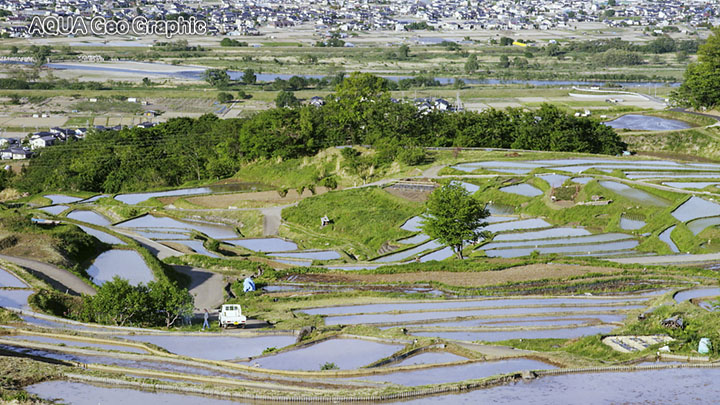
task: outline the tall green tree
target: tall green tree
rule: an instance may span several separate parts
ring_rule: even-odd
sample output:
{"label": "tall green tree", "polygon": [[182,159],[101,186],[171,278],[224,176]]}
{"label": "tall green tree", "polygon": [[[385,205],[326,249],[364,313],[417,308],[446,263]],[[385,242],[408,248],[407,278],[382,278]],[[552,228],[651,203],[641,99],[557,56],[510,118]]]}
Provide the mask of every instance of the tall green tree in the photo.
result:
{"label": "tall green tree", "polygon": [[257,77],[254,70],[250,68],[248,68],[243,71],[242,82],[243,84],[250,85],[255,84],[257,80]]}
{"label": "tall green tree", "polygon": [[485,204],[474,197],[463,186],[453,183],[447,185],[437,189],[431,193],[426,204],[426,212],[423,216],[423,223],[422,228],[423,232],[447,246],[451,247],[459,259],[463,258],[462,252],[463,246],[466,242],[475,242],[482,235],[481,228],[488,224],[482,220],[489,216],[489,212],[485,209]]}
{"label": "tall green tree", "polygon": [[136,322],[146,314],[150,306],[148,292],[144,286],[132,286],[126,279],[122,279],[117,276],[111,281],[106,282],[97,290],[97,294],[92,298],[91,302],[92,310],[95,315],[95,319],[99,322],[118,326],[122,326],[132,322]]}
{"label": "tall green tree", "polygon": [[677,104],[683,106],[690,106],[694,108],[711,108],[720,105],[720,27],[715,27],[705,44],[701,45],[698,50],[698,62],[689,65],[685,73],[684,80],[680,88],[671,95],[671,99]]}
{"label": "tall green tree", "polygon": [[161,317],[164,322],[166,327],[169,328],[175,323],[177,319],[184,315],[192,312],[194,305],[194,299],[187,289],[184,289],[169,281],[165,280],[148,282],[149,299],[155,314]]}
{"label": "tall green tree", "polygon": [[227,88],[230,81],[230,77],[226,70],[222,69],[207,69],[204,73],[204,78],[210,85],[220,89]]}
{"label": "tall green tree", "polygon": [[299,100],[295,96],[293,92],[289,91],[282,90],[277,94],[275,101],[276,107],[280,108],[287,107],[295,107],[300,105]]}
{"label": "tall green tree", "polygon": [[472,73],[478,70],[479,66],[477,58],[478,57],[474,54],[470,54],[472,55],[469,55],[466,62],[464,66],[465,71],[468,73]]}

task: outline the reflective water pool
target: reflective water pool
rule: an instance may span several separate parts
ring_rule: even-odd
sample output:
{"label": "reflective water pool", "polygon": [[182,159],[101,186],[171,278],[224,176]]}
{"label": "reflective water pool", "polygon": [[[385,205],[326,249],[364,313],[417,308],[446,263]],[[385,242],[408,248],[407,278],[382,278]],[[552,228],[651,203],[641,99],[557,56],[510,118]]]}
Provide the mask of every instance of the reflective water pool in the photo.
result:
{"label": "reflective water pool", "polygon": [[640,229],[646,225],[646,222],[641,220],[631,219],[624,216],[621,216],[619,223],[620,228],[626,230],[635,230]]}
{"label": "reflective water pool", "polygon": [[419,232],[421,229],[423,219],[419,216],[416,216],[411,218],[403,224],[400,228],[411,232]]}
{"label": "reflective water pool", "polygon": [[159,242],[164,242],[181,244],[186,246],[193,250],[195,253],[206,256],[215,258],[219,257],[217,254],[209,251],[204,247],[203,241],[199,240],[159,240]]}
{"label": "reflective water pool", "polygon": [[276,252],[293,251],[299,249],[296,243],[279,238],[260,238],[256,239],[228,240],[222,241],[236,246],[240,246],[253,251],[264,252]]}
{"label": "reflective water pool", "polygon": [[153,216],[148,214],[143,216],[126,221],[116,225],[117,227],[134,228],[144,228],[154,230],[153,228],[164,228],[181,232],[184,230],[194,230],[204,234],[215,239],[232,239],[238,236],[232,227],[225,225],[206,222],[185,220],[179,220],[168,217]]}
{"label": "reflective water pool", "polygon": [[673,225],[662,232],[658,235],[659,239],[667,244],[670,248],[672,252],[677,253],[679,252],[679,250],[674,242],[672,241],[671,236],[672,231],[675,229],[675,226]]}
{"label": "reflective water pool", "polygon": [[320,370],[325,363],[334,363],[340,369],[355,369],[389,356],[401,349],[403,345],[394,345],[355,339],[330,339],[310,346],[297,349],[262,358],[254,359],[251,363],[258,364],[263,368],[289,370]]}
{"label": "reflective water pool", "polygon": [[102,226],[109,226],[111,223],[107,218],[93,211],[87,210],[74,210],[67,215],[68,218],[92,224]]}
{"label": "reflective water pool", "polygon": [[21,309],[30,309],[27,300],[30,295],[35,292],[32,290],[8,290],[0,289],[0,307],[12,308]]}
{"label": "reflective water pool", "polygon": [[446,339],[468,341],[500,341],[512,339],[541,339],[548,338],[569,339],[599,334],[606,334],[616,328],[616,326],[587,326],[585,327],[555,329],[516,331],[475,332],[412,332],[413,335],[419,336],[436,337]]}
{"label": "reflective water pool", "polygon": [[720,204],[706,200],[702,198],[693,196],[673,211],[672,215],[677,219],[684,222],[699,218],[716,216],[720,216]]}
{"label": "reflective water pool", "polygon": [[82,198],[75,197],[64,195],[56,194],[52,194],[50,195],[46,195],[43,197],[50,199],[53,205],[54,204],[67,204],[76,202],[82,200]]}
{"label": "reflective water pool", "polygon": [[720,295],[720,288],[699,288],[678,292],[674,297],[675,301],[679,303],[682,302],[701,297],[707,297]]}
{"label": "reflective water pool", "polygon": [[201,403],[205,405],[236,405],[238,402],[202,396],[195,396],[188,394],[178,394],[162,392],[152,392],[121,388],[113,388],[101,387],[88,384],[65,381],[47,381],[28,386],[26,389],[29,393],[34,394],[47,401],[58,400],[74,405],[94,405],[101,404],[106,405],[145,404],[188,405]]}
{"label": "reflective water pool", "polygon": [[101,285],[117,276],[128,280],[133,285],[137,285],[141,283],[147,283],[154,280],[153,273],[139,254],[132,250],[120,250],[116,249],[107,251],[99,255],[87,271],[88,274],[96,285]]}
{"label": "reflective water pool", "polygon": [[717,217],[702,218],[690,221],[687,224],[688,229],[695,235],[697,235],[707,228],[713,226],[720,225],[720,216],[715,216]]}
{"label": "reflective water pool", "polygon": [[127,245],[122,240],[108,233],[101,231],[85,226],[80,226],[79,224],[79,228],[89,235],[93,236],[102,242],[110,244]]}
{"label": "reflective water pool", "polygon": [[467,360],[466,358],[449,352],[434,352],[424,352],[407,358],[399,362],[388,365],[390,367],[394,367],[424,364],[431,364],[453,362]]}
{"label": "reflective water pool", "polygon": [[591,233],[585,229],[581,228],[555,228],[539,231],[503,234],[495,236],[494,241],[507,241],[528,240],[543,239],[567,237],[586,236],[592,235]]}
{"label": "reflective water pool", "polygon": [[0,287],[24,288],[28,286],[20,279],[10,272],[1,268],[0,269]]}
{"label": "reflective water pool", "polygon": [[608,122],[604,122],[603,124],[613,128],[622,129],[656,131],[666,131],[671,130],[686,129],[691,127],[688,123],[681,121],[651,116],[635,114],[627,114]]}
{"label": "reflective water pool", "polygon": [[536,247],[554,245],[561,245],[584,244],[603,242],[615,241],[627,239],[631,237],[630,235],[618,233],[609,233],[607,234],[600,234],[570,238],[539,239],[509,242],[492,242],[482,246],[479,249],[487,250],[492,249],[512,247]]}
{"label": "reflective water pool", "polygon": [[257,356],[270,347],[282,348],[295,342],[295,336],[287,335],[274,335],[251,337],[214,336],[148,335],[123,335],[118,336],[126,339],[151,343],[164,348],[175,354],[212,360],[231,360]]}
{"label": "reflective water pool", "polygon": [[488,257],[501,257],[505,258],[520,257],[530,255],[533,251],[537,251],[541,254],[549,254],[558,253],[558,254],[577,253],[608,252],[631,249],[637,246],[639,242],[634,240],[621,241],[602,243],[578,245],[556,246],[543,246],[523,248],[493,249],[484,251]]}
{"label": "reflective water pool", "polygon": [[519,184],[500,188],[499,190],[504,192],[516,194],[528,197],[533,197],[544,194],[541,190],[531,185],[522,183],[524,184]]}
{"label": "reflective water pool", "polygon": [[119,351],[136,353],[147,354],[148,352],[139,348],[129,347],[120,345],[106,344],[84,342],[67,339],[53,338],[43,336],[21,335],[7,335],[2,338],[13,340],[22,340],[45,343],[56,344],[61,344],[65,346],[78,347],[84,347]]}
{"label": "reflective water pool", "polygon": [[532,404],[545,405],[572,404],[602,405],[611,404],[643,405],[652,404],[715,404],[720,396],[720,384],[716,383],[720,376],[720,368],[681,368],[624,372],[586,373],[546,376],[538,379],[462,393],[414,399],[402,403],[413,404],[439,404],[443,405],[456,404],[527,404],[530,397]]}
{"label": "reflective water pool", "polygon": [[269,254],[269,256],[273,256],[287,258],[291,258],[314,260],[331,260],[338,259],[342,257],[339,253],[333,250],[327,250],[325,251],[306,251],[300,252],[278,253]]}
{"label": "reflective water pool", "polygon": [[488,362],[479,362],[462,365],[438,367],[412,371],[400,372],[362,377],[363,380],[383,381],[406,386],[415,386],[456,382],[472,379],[478,379],[496,375],[528,370],[555,369],[555,366],[535,360],[521,358]]}
{"label": "reflective water pool", "polygon": [[430,238],[426,235],[421,233],[412,237],[404,239],[398,240],[398,243],[413,245],[424,242]]}
{"label": "reflective water pool", "polygon": [[58,215],[69,208],[69,206],[63,205],[54,205],[56,206],[51,206],[39,208],[39,210],[40,210],[53,215]]}
{"label": "reflective water pool", "polygon": [[624,184],[612,181],[599,181],[598,184],[630,200],[642,203],[662,207],[669,206],[668,202],[660,198],[638,189],[633,188]]}
{"label": "reflective water pool", "polygon": [[382,257],[375,260],[377,262],[383,263],[401,261],[411,257],[419,253],[430,250],[438,248],[442,246],[440,243],[434,240],[431,240],[416,247]]}
{"label": "reflective water pool", "polygon": [[546,181],[550,186],[554,188],[562,186],[566,180],[567,180],[571,177],[562,175],[555,174],[538,174],[536,176]]}
{"label": "reflective water pool", "polygon": [[515,221],[497,223],[491,224],[480,229],[485,230],[495,233],[511,231],[515,230],[532,229],[551,227],[551,224],[539,218],[530,218],[532,219],[527,219]]}
{"label": "reflective water pool", "polygon": [[716,182],[664,182],[661,184],[668,186],[676,188],[689,189],[703,189],[709,186],[720,185],[720,183]]}

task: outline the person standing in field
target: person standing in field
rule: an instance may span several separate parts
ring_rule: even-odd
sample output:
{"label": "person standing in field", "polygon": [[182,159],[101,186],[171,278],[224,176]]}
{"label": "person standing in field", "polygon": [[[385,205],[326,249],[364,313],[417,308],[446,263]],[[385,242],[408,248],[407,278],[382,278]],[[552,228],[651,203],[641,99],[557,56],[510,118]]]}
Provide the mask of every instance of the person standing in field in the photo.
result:
{"label": "person standing in field", "polygon": [[206,326],[209,330],[210,327],[208,322],[209,318],[209,313],[206,307],[204,310],[203,320],[204,319],[203,323],[202,330],[205,330]]}

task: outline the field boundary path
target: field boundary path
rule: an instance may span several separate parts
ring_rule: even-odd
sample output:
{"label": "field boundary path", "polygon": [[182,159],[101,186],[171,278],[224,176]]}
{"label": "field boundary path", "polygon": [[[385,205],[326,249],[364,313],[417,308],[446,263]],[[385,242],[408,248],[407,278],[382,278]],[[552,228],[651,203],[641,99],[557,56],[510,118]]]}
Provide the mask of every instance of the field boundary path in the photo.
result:
{"label": "field boundary path", "polygon": [[78,295],[82,294],[95,295],[96,293],[95,289],[79,277],[69,271],[53,265],[30,259],[5,255],[0,255],[0,259],[2,259],[15,264],[29,270],[34,275],[42,279],[59,291],[67,291]]}
{"label": "field boundary path", "polygon": [[224,278],[221,274],[212,272],[204,269],[188,266],[173,266],[177,271],[190,277],[189,292],[194,296],[195,300],[194,304],[195,308],[201,311],[206,308],[211,309],[219,307],[225,301],[224,292],[225,283]]}

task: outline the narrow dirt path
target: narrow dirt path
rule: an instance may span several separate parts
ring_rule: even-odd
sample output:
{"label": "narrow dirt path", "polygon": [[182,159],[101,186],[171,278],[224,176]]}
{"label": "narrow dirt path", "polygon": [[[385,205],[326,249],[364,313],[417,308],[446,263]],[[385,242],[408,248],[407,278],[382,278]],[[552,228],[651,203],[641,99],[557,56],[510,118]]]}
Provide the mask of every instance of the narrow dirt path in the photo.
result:
{"label": "narrow dirt path", "polygon": [[277,235],[282,221],[282,209],[285,207],[273,207],[269,208],[264,208],[259,211],[264,215],[263,224],[263,236],[270,236]]}
{"label": "narrow dirt path", "polygon": [[194,305],[197,311],[201,311],[206,308],[211,310],[220,306],[225,300],[224,289],[226,284],[222,275],[204,269],[187,266],[173,266],[177,271],[190,277],[190,281],[189,292],[195,297],[195,301]]}
{"label": "narrow dirt path", "polygon": [[30,259],[5,255],[0,255],[0,259],[8,261],[24,268],[31,272],[35,276],[45,281],[54,288],[63,292],[67,291],[76,295],[82,294],[95,295],[96,293],[95,289],[79,277],[72,273],[66,270],[53,265]]}

